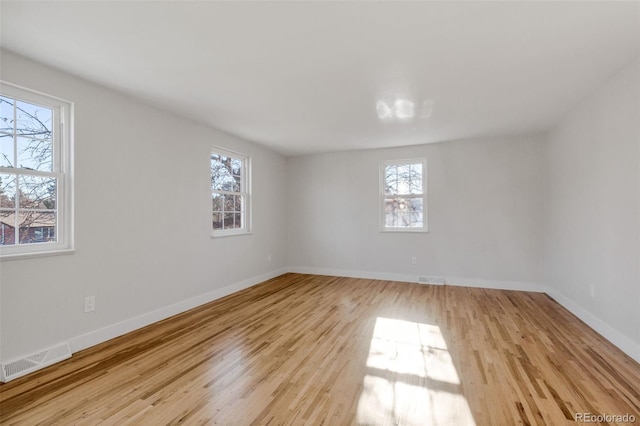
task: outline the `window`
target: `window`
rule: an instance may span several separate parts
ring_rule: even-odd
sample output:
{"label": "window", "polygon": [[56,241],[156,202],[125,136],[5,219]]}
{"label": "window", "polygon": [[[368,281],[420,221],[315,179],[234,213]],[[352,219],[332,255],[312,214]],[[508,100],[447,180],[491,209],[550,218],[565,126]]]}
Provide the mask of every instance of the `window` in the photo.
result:
{"label": "window", "polygon": [[382,162],[381,167],[380,195],[381,205],[381,231],[411,231],[426,232],[427,228],[426,221],[426,159],[411,159],[409,160],[394,160]]}
{"label": "window", "polygon": [[67,102],[2,82],[0,86],[0,256],[7,258],[24,255],[68,250],[72,248],[72,227],[71,134],[71,104]]}
{"label": "window", "polygon": [[220,236],[250,233],[250,159],[243,155],[215,148],[211,152],[211,173],[212,211],[212,236]]}

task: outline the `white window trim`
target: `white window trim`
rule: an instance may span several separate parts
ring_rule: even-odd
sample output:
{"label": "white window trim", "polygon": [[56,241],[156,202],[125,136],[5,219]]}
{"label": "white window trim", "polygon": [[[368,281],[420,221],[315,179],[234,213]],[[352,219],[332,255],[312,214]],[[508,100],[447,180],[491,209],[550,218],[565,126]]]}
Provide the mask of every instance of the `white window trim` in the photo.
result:
{"label": "white window trim", "polygon": [[[75,253],[74,245],[73,192],[73,114],[74,106],[72,102],[0,80],[0,93],[11,98],[48,107],[53,110],[54,120],[61,127],[53,132],[54,154],[54,163],[59,165],[54,173],[59,177],[57,189],[58,220],[56,229],[57,239],[56,243],[37,243],[9,246],[0,246],[0,260],[7,260]],[[15,173],[15,169],[9,168],[0,168],[0,172]],[[29,174],[38,174],[35,170]]]}
{"label": "white window trim", "polygon": [[[385,160],[380,162],[379,173],[379,231],[386,233],[428,233],[428,202],[427,197],[428,193],[427,182],[427,161],[425,157],[417,158],[390,160]],[[398,227],[387,227],[385,219],[385,173],[386,166],[391,165],[416,164],[421,163],[423,168],[422,179],[422,185],[423,191],[421,195],[407,195],[402,197],[409,198],[423,198],[423,227],[408,227],[404,228]]]}
{"label": "white window trim", "polygon": [[[244,235],[248,235],[252,234],[252,223],[251,176],[251,157],[247,155],[216,146],[211,146],[210,155],[216,154],[224,156],[231,157],[242,160],[242,168],[241,193],[245,195],[244,210],[244,225],[241,229],[218,230],[211,230],[211,237],[215,238]],[[212,203],[209,200],[210,210],[209,218],[211,218],[213,211]],[[209,199],[213,192],[209,184]]]}

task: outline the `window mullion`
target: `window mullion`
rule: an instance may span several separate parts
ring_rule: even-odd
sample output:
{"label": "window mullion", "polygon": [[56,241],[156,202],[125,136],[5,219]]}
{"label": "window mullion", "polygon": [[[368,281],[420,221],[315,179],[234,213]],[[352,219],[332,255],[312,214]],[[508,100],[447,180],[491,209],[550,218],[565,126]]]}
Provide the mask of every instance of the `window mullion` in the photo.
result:
{"label": "window mullion", "polygon": [[423,198],[424,196],[423,192],[418,194],[393,194],[383,196],[386,198]]}
{"label": "window mullion", "polygon": [[230,191],[216,190],[212,190],[212,192],[223,195],[238,195],[243,194],[240,192]]}
{"label": "window mullion", "polygon": [[12,128],[13,134],[13,158],[13,162],[12,163],[15,168],[17,165],[17,135],[16,137],[17,131],[17,112],[16,99],[13,99],[13,130]]}
{"label": "window mullion", "polygon": [[55,178],[61,180],[65,173],[59,172],[55,172],[43,171],[21,168],[14,168],[0,167],[0,173],[5,174],[26,175]]}

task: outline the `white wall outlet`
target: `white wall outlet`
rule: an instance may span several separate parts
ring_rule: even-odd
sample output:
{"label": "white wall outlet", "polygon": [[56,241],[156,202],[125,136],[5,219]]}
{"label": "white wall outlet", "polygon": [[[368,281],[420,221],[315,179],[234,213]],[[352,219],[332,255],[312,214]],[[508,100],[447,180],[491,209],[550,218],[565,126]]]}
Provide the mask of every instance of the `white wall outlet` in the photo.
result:
{"label": "white wall outlet", "polygon": [[417,263],[417,256],[412,256],[411,259],[411,263],[414,265],[418,264]]}
{"label": "white wall outlet", "polygon": [[84,312],[91,312],[95,310],[95,296],[87,296],[85,299],[84,308]]}
{"label": "white wall outlet", "polygon": [[267,258],[268,262],[271,262],[272,260],[272,254],[268,254]]}
{"label": "white wall outlet", "polygon": [[590,285],[589,289],[590,293],[590,295],[593,299],[595,296],[595,287],[594,285]]}

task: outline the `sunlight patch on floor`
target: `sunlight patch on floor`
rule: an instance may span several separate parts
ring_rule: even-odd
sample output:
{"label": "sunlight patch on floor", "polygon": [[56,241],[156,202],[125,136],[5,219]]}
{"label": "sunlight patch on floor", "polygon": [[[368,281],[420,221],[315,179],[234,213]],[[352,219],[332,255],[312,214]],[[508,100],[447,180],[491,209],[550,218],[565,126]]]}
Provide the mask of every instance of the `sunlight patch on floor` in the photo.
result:
{"label": "sunlight patch on floor", "polygon": [[367,363],[367,374],[364,379],[362,392],[359,399],[357,416],[359,424],[445,425],[476,425],[466,400],[460,393],[460,380],[439,327],[432,325],[387,318],[378,317],[371,341]]}

